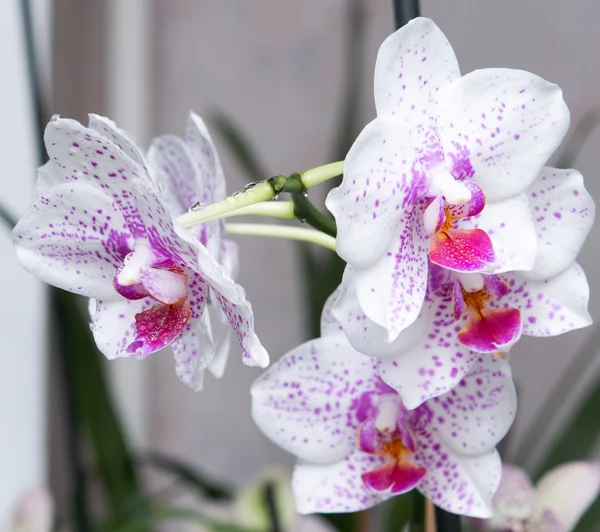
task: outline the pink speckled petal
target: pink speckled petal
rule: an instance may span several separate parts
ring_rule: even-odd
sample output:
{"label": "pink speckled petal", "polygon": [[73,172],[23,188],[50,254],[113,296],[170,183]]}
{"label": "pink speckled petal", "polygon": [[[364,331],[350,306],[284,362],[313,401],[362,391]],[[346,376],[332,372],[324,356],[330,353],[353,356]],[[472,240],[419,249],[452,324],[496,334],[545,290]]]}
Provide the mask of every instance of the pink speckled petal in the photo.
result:
{"label": "pink speckled petal", "polygon": [[189,301],[185,299],[171,305],[157,304],[135,315],[135,328],[133,341],[126,347],[129,353],[137,358],[142,358],[162,349],[172,342],[184,329],[190,318],[191,314]]}
{"label": "pink speckled petal", "polygon": [[360,475],[381,466],[386,462],[385,458],[364,453],[357,450],[344,459],[329,465],[318,465],[300,462],[295,466],[292,485],[297,509],[300,514],[320,513],[354,512],[374,506],[392,497],[391,493],[376,492],[367,488]]}
{"label": "pink speckled petal", "polygon": [[140,268],[140,279],[142,284],[151,296],[164,304],[171,305],[187,297],[187,276],[180,271],[174,271],[166,269],[144,266]]}
{"label": "pink speckled petal", "polygon": [[546,162],[561,142],[569,126],[569,111],[563,99],[560,88],[533,74],[521,70],[492,68],[471,72],[440,91],[440,97],[438,127],[446,159],[453,177],[473,180],[483,188],[488,201],[495,202],[522,193],[535,179]]}
{"label": "pink speckled petal", "polygon": [[146,168],[146,163],[143,152],[137,145],[131,135],[118,127],[114,121],[102,116],[94,114],[89,114],[89,128],[95,130],[101,135],[109,139],[120,148],[128,156],[142,168]]}
{"label": "pink speckled petal", "polygon": [[589,287],[585,274],[579,264],[575,263],[563,273],[544,281],[528,281],[517,273],[502,274],[507,279],[512,291],[500,301],[501,304],[520,309],[523,322],[523,334],[533,336],[553,336],[590,325],[592,321],[588,311]]}
{"label": "pink speckled petal", "polygon": [[507,464],[503,464],[502,469],[502,477],[500,485],[493,499],[495,515],[484,524],[489,528],[493,530],[510,530],[511,526],[516,522],[526,522],[529,518],[531,514],[534,495],[534,489],[526,472],[520,468]]}
{"label": "pink speckled petal", "polygon": [[122,296],[127,299],[132,300],[136,300],[144,298],[150,295],[148,291],[141,283],[136,283],[129,285],[123,285],[118,282],[118,277],[121,272],[125,267],[124,263],[115,273],[113,280],[113,286],[115,291]]}
{"label": "pink speckled petal", "polygon": [[322,317],[331,321],[331,325],[326,327],[322,326],[322,335],[331,334],[342,329],[351,344],[358,352],[378,358],[384,358],[388,356],[397,356],[401,353],[408,351],[420,340],[423,334],[425,322],[421,320],[403,330],[394,342],[389,342],[387,333],[385,329],[368,318],[360,307],[356,292],[356,281],[354,270],[351,266],[347,266],[344,272],[343,281],[338,290],[328,301],[331,306],[326,304]]}
{"label": "pink speckled petal", "polygon": [[376,454],[383,449],[382,448],[381,439],[375,425],[375,420],[371,418],[367,418],[360,426],[358,438],[358,443],[360,450],[367,453]]}
{"label": "pink speckled petal", "polygon": [[258,378],[252,386],[252,414],[254,420],[262,431],[280,447],[304,460],[319,464],[331,463],[343,459],[352,452],[356,445],[358,422],[355,416],[349,414],[359,395],[375,387],[376,380],[371,359],[354,352],[343,337],[332,336],[305,343],[285,355]]}
{"label": "pink speckled petal", "polygon": [[496,273],[515,270],[530,270],[534,264],[538,246],[534,223],[529,202],[526,194],[520,194],[509,199],[494,203],[488,203],[479,215],[469,218],[458,220],[455,225],[456,229],[467,230],[477,228],[484,230],[491,239],[496,257],[496,261],[485,270]]}
{"label": "pink speckled petal", "polygon": [[[504,360],[492,355],[485,355],[454,388],[445,394],[429,400],[422,408],[429,408],[433,414],[433,418],[436,422],[433,437],[447,449],[462,455],[475,456],[490,451],[504,438],[514,421],[517,409],[517,399],[509,364]],[[417,436],[417,449],[419,444]]]}
{"label": "pink speckled petal", "polygon": [[412,327],[419,327],[422,332],[414,346],[407,350],[402,344],[401,336],[397,341],[398,356],[387,357],[378,362],[378,371],[382,379],[399,393],[405,406],[410,409],[414,409],[427,400],[449,391],[467,374],[473,364],[481,357],[458,342],[457,333],[460,327],[453,314],[452,297],[452,285],[448,284],[432,295],[415,324],[405,331],[407,334]]}
{"label": "pink speckled petal", "polygon": [[428,189],[428,178],[419,163],[415,162],[415,146],[407,131],[398,120],[386,115],[376,119],[365,127],[349,151],[344,164],[344,177],[340,186],[329,193],[326,202],[327,207],[335,217],[338,229],[336,248],[339,255],[351,265],[361,268],[376,265],[386,252],[398,231],[406,234],[406,238],[412,238],[411,220],[413,209],[420,197]]}
{"label": "pink speckled petal", "polygon": [[82,183],[65,183],[47,189],[27,210],[13,231],[13,239],[18,257],[23,267],[46,282],[69,291],[90,297],[115,299],[119,297],[112,284],[114,275],[133,246],[133,239],[121,214],[109,197],[93,187]]}
{"label": "pink speckled petal", "polygon": [[595,212],[595,206],[593,200],[584,187],[582,175],[574,170],[562,170],[546,167],[527,191],[538,240],[537,253],[532,270],[523,275],[531,279],[541,280],[554,276],[568,268],[576,258],[593,224]]}
{"label": "pink speckled petal", "polygon": [[471,198],[468,202],[461,204],[449,205],[448,208],[453,220],[458,220],[462,218],[475,216],[481,213],[485,206],[485,195],[481,187],[472,181],[463,181],[463,183],[467,189],[471,192]]}
{"label": "pink speckled petal", "polygon": [[135,337],[135,315],[148,309],[156,302],[150,298],[132,301],[121,299],[116,301],[90,300],[91,329],[98,348],[109,360],[124,356],[132,356],[127,351],[127,347]]}
{"label": "pink speckled petal", "polygon": [[119,209],[131,232],[137,239],[146,236],[146,228],[137,203],[132,194],[135,181],[148,178],[144,169],[132,159],[117,145],[94,130],[85,127],[71,119],[57,119],[50,122],[46,128],[44,138],[49,157],[55,166],[55,171],[60,173],[65,181],[75,181],[90,184],[105,192]]}
{"label": "pink speckled petal", "polygon": [[386,39],[379,49],[375,68],[374,95],[378,115],[391,114],[412,136],[425,166],[436,165],[444,159],[436,127],[438,113],[438,98],[441,90],[459,78],[460,72],[457,60],[450,44],[445,36],[432,20],[425,18],[415,18]]}
{"label": "pink speckled petal", "polygon": [[439,232],[431,236],[431,244],[429,258],[435,264],[454,271],[463,272],[477,272],[483,270],[495,261],[495,254],[491,239],[486,232],[480,229],[461,230],[451,229],[446,232]]}
{"label": "pink speckled petal", "polygon": [[439,231],[446,219],[444,207],[444,202],[443,197],[438,195],[434,199],[424,210],[422,218],[425,230],[428,235],[431,235]]}
{"label": "pink speckled petal", "polygon": [[198,175],[203,193],[201,200],[205,203],[212,203],[225,198],[226,194],[225,179],[223,171],[214,143],[204,122],[199,116],[192,112],[189,115],[186,133],[186,143],[198,171]]}
{"label": "pink speckled petal", "polygon": [[384,256],[375,264],[369,268],[355,269],[356,292],[360,306],[368,318],[386,330],[388,343],[394,341],[403,330],[415,321],[422,307],[426,292],[428,264],[427,257],[428,239],[424,231],[419,211],[411,218],[412,226],[408,225],[397,231],[389,244]]}
{"label": "pink speckled petal", "polygon": [[458,320],[462,314],[466,309],[466,303],[463,296],[462,287],[459,282],[453,282],[452,305],[454,318]]}
{"label": "pink speckled petal", "polygon": [[371,490],[383,492],[388,490],[393,494],[399,494],[407,492],[416,487],[427,473],[426,469],[411,463],[399,463],[392,461],[377,469],[363,473],[361,477],[366,486]]}
{"label": "pink speckled petal", "polygon": [[544,475],[537,484],[532,513],[532,521],[540,520],[545,512],[552,511],[566,531],[572,530],[588,508],[596,499],[600,491],[600,462],[571,462],[555,468]]}

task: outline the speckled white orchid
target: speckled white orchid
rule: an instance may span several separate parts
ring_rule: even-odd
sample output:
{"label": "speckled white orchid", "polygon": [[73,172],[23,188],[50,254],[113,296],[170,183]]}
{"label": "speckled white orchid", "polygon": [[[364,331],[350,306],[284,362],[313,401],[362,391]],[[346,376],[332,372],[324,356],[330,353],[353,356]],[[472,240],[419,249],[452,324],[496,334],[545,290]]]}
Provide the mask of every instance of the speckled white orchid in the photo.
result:
{"label": "speckled white orchid", "polygon": [[[37,198],[18,223],[13,234],[18,257],[25,268],[50,284],[91,298],[92,329],[99,348],[110,359],[122,356],[144,357],[171,344],[176,360],[176,372],[183,382],[196,389],[200,387],[203,370],[215,357],[215,345],[205,310],[210,293],[221,307],[238,336],[246,364],[265,367],[269,357],[254,333],[252,310],[241,287],[235,283],[194,233],[183,231],[174,223],[170,205],[160,197],[169,190],[160,190],[155,175],[142,153],[126,134],[105,118],[91,114],[88,128],[75,121],[56,117],[48,125],[45,132],[45,142],[50,161],[41,169],[37,187]],[[210,168],[212,146],[201,123],[194,116],[190,125],[191,149],[195,163]],[[217,168],[216,156],[212,154],[213,163]]]}
{"label": "speckled white orchid", "polygon": [[477,70],[461,77],[454,51],[440,29],[430,19],[416,18],[388,38],[380,48],[375,69],[375,102],[378,116],[360,134],[346,157],[342,185],[330,193],[326,203],[338,223],[337,251],[354,268],[358,298],[365,314],[384,329],[390,342],[396,339],[402,330],[416,320],[425,299],[429,261],[457,272],[493,272],[530,269],[534,266],[536,243],[532,213],[525,193],[565,135],[569,124],[569,113],[559,88],[535,75],[519,70],[493,68]]}
{"label": "speckled white orchid", "polygon": [[495,514],[491,519],[477,522],[479,530],[487,532],[571,532],[587,509],[596,499],[600,491],[600,464],[596,462],[573,462],[559,466],[545,474],[534,488],[526,473],[520,468],[510,465],[503,465],[501,482],[493,501]]}
{"label": "speckled white orchid", "polygon": [[322,337],[302,345],[285,355],[256,381],[252,388],[254,421],[269,438],[299,459],[294,471],[293,484],[297,508],[300,513],[357,511],[377,504],[393,496],[416,488],[437,505],[451,512],[478,517],[492,516],[492,498],[500,480],[501,462],[494,447],[506,433],[515,416],[516,398],[509,367],[505,361],[492,357],[482,357],[455,389],[412,410],[407,409],[397,393],[379,379],[372,359],[353,350],[338,324],[330,315],[330,301],[324,310],[322,321]]}
{"label": "speckled white orchid", "polygon": [[387,332],[382,326],[369,318],[360,304],[356,270],[348,265],[333,311],[355,349],[378,359],[378,370],[382,379],[399,393],[407,406],[413,408],[430,398],[448,391],[459,382],[482,353],[507,352],[522,334],[539,337],[552,336],[589,325],[592,321],[588,311],[589,287],[583,271],[575,259],[593,223],[595,205],[584,187],[581,175],[574,170],[558,170],[546,167],[524,193],[534,214],[534,228],[537,235],[533,268],[528,271],[510,271],[499,274],[458,273],[430,264],[424,305],[416,321],[401,332],[393,342],[389,342]]}

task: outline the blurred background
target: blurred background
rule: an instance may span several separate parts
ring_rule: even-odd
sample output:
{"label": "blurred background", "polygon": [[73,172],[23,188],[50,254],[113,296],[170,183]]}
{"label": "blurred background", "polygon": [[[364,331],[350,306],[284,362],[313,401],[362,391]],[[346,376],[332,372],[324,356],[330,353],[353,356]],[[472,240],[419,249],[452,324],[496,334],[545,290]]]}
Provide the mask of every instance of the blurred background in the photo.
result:
{"label": "blurred background", "polygon": [[[354,135],[373,117],[372,76],[378,46],[394,29],[392,2],[379,0],[219,0],[37,0],[31,3],[32,26],[45,122],[55,113],[85,122],[90,111],[108,116],[146,147],[153,136],[166,133],[183,134],[188,111],[197,111],[210,125],[224,164],[231,193],[253,178],[235,154],[224,124],[231,124],[246,137],[267,176],[287,174],[329,162],[343,132]],[[561,86],[572,114],[571,134],[577,125],[592,131],[575,141],[577,154],[572,164],[584,174],[589,192],[599,202],[598,158],[600,130],[591,128],[600,106],[600,7],[595,0],[508,0],[497,2],[422,0],[420,13],[433,19],[449,37],[464,73],[480,67],[501,66],[529,70]],[[260,371],[243,365],[235,347],[222,380],[207,377],[204,391],[195,394],[176,379],[171,355],[166,351],[142,362],[119,360],[107,365],[118,413],[134,451],[159,451],[233,484],[243,484],[272,463],[292,465],[292,458],[266,440],[250,420],[248,388]],[[37,484],[51,484],[59,508],[68,505],[68,423],[61,394],[64,383],[47,339],[53,333],[46,289],[17,266],[7,230],[0,235],[3,303],[0,308],[0,523],[22,490]],[[2,202],[17,217],[31,201],[38,150],[21,1],[0,1],[0,146]],[[306,306],[308,286],[302,274],[303,261],[298,246],[289,242],[239,237],[241,260],[240,281],[255,309],[258,334],[274,360],[310,336]],[[505,453],[509,458],[590,335],[593,328],[550,339],[522,339],[513,351],[513,366],[520,397],[519,417]],[[599,365],[593,362],[559,402],[549,434],[558,434],[597,379]],[[600,252],[598,236],[593,231],[580,257],[592,289],[591,314],[600,319]],[[541,459],[545,439],[528,460]],[[589,429],[597,436],[597,424]]]}

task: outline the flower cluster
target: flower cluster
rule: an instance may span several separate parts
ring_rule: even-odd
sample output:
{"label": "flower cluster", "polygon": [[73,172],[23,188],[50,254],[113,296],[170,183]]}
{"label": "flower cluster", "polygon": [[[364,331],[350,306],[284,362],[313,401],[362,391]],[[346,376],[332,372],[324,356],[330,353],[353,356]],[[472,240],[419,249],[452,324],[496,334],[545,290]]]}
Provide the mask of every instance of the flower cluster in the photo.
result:
{"label": "flower cluster", "polygon": [[[252,417],[267,436],[299,459],[292,479],[297,506],[301,513],[358,511],[415,488],[444,510],[477,518],[490,518],[498,501],[503,466],[495,447],[508,431],[516,415],[516,396],[507,354],[522,335],[551,336],[589,325],[587,280],[575,259],[593,223],[594,205],[578,172],[547,167],[547,161],[564,137],[570,118],[559,87],[525,71],[486,68],[461,76],[451,45],[431,19],[417,18],[389,37],[380,48],[375,70],[376,117],[359,135],[345,160],[343,181],[325,201],[337,224],[336,251],[347,263],[342,282],[323,309],[321,337],[293,349],[263,374],[252,387]],[[203,120],[191,113],[185,140],[170,135],[156,139],[146,154],[110,120],[91,114],[89,126],[56,117],[47,126],[45,141],[50,161],[39,170],[37,198],[14,229],[16,251],[23,266],[50,284],[90,298],[91,328],[99,348],[109,359],[124,356],[143,358],[170,345],[175,357],[177,374],[187,385],[200,390],[205,368],[221,376],[229,348],[229,328],[236,332],[246,364],[266,367],[270,359],[255,334],[253,313],[242,288],[234,282],[238,264],[236,246],[224,237],[235,228],[222,222],[232,204],[238,213],[294,216],[294,205],[257,210],[247,194],[241,203],[226,197],[223,170]],[[292,174],[288,191],[283,176],[260,183],[261,201],[283,190],[301,195],[308,186],[300,174]],[[255,225],[254,234],[308,239],[306,228],[268,230]],[[314,184],[325,180],[336,165],[326,165],[327,171],[311,173]],[[192,227],[197,211],[211,203],[200,223]],[[319,242],[333,247],[333,237],[319,233]],[[490,526],[506,526],[501,515]],[[237,225],[240,235],[253,230]]]}
{"label": "flower cluster", "polygon": [[516,402],[506,354],[521,335],[551,336],[589,325],[587,280],[575,259],[592,224],[595,208],[578,171],[553,169],[545,165],[567,131],[570,117],[559,87],[527,72],[504,69],[481,69],[461,77],[457,61],[445,36],[431,20],[415,19],[387,39],[380,48],[375,69],[375,102],[378,116],[358,136],[345,161],[343,182],[329,194],[326,202],[337,223],[336,251],[347,263],[343,281],[324,311],[322,337],[291,351],[261,377],[253,387],[253,416],[266,435],[299,458],[294,478],[298,507],[302,512],[351,511],[367,508],[392,496],[416,488],[437,505],[452,512],[482,518],[493,515],[493,497],[501,478],[501,463],[494,449],[514,420]]}

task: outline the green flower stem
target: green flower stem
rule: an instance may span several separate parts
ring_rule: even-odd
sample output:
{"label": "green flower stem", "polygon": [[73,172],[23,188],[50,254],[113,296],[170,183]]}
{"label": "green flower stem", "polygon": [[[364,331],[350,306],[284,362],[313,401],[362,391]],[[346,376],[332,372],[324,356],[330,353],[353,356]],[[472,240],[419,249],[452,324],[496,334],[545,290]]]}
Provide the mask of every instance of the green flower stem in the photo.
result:
{"label": "green flower stem", "polygon": [[333,237],[337,236],[337,227],[335,222],[332,218],[315,207],[308,198],[305,193],[297,193],[292,195],[293,204],[295,217],[300,220],[307,223],[316,229]]}
{"label": "green flower stem", "polygon": [[307,189],[311,188],[326,181],[342,174],[344,169],[344,161],[339,161],[305,171],[299,174],[302,182]]}
{"label": "green flower stem", "polygon": [[205,220],[206,223],[217,219],[228,218],[238,216],[264,216],[285,219],[295,219],[296,217],[293,201],[269,201],[259,203],[221,214],[212,218]]}
{"label": "green flower stem", "polygon": [[221,201],[196,210],[192,210],[178,217],[178,222],[182,227],[187,228],[226,216],[231,212],[268,200],[283,192],[294,194],[304,193],[307,189],[338,176],[343,173],[343,161],[314,168],[301,173],[295,173],[289,176],[276,176],[247,187],[242,191],[228,197]]}
{"label": "green flower stem", "polygon": [[335,252],[335,239],[331,236],[319,231],[311,229],[288,226],[267,224],[235,223],[230,223],[225,225],[227,233],[231,234],[257,236],[280,238],[304,241],[309,242],[325,247]]}

